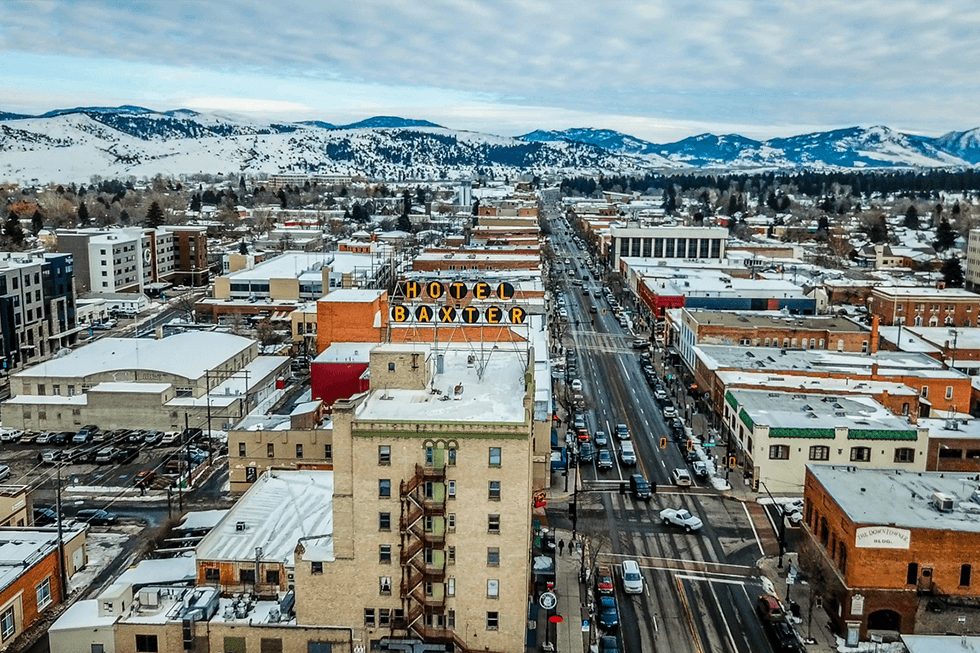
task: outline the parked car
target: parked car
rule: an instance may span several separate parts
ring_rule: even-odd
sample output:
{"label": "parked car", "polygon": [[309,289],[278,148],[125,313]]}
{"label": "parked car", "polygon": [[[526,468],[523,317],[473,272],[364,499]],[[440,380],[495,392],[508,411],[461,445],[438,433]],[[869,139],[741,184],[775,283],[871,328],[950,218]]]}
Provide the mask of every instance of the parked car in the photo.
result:
{"label": "parked car", "polygon": [[115,447],[106,447],[97,451],[94,461],[97,464],[105,464],[115,462],[120,451]]}
{"label": "parked car", "polygon": [[674,485],[681,486],[691,486],[693,482],[691,475],[686,469],[680,468],[675,468],[671,473],[671,478]]}
{"label": "parked car", "polygon": [[612,469],[613,465],[612,457],[609,451],[605,449],[601,449],[598,453],[597,458],[597,465],[600,470],[607,469]]}
{"label": "parked car", "polygon": [[156,476],[156,472],[153,470],[143,470],[134,477],[134,484],[138,487],[145,487],[152,483]]}
{"label": "parked car", "polygon": [[634,560],[628,559],[623,561],[621,569],[622,579],[625,592],[629,594],[639,594],[643,592],[643,578],[638,563]]}
{"label": "parked car", "polygon": [[35,506],[33,509],[33,518],[35,526],[43,526],[56,523],[58,519],[57,513],[53,509],[45,507]]}
{"label": "parked car", "polygon": [[72,444],[87,444],[91,442],[93,438],[93,434],[86,429],[89,427],[82,427],[72,438]]}
{"label": "parked car", "polygon": [[162,437],[160,443],[164,446],[168,446],[179,443],[180,432],[166,432]]}
{"label": "parked car", "polygon": [[4,429],[0,431],[0,442],[5,443],[13,443],[18,441],[23,433],[23,431],[15,429]]}
{"label": "parked car", "polygon": [[138,456],[139,450],[134,447],[129,447],[125,448],[122,448],[117,451],[114,462],[118,464],[124,464],[134,461]]}
{"label": "parked car", "polygon": [[652,496],[652,489],[650,485],[643,476],[642,474],[632,474],[630,477],[630,484],[632,493],[635,498],[645,500],[650,500]]}
{"label": "parked car", "polygon": [[64,459],[64,453],[59,450],[49,450],[43,452],[38,455],[38,461],[43,464],[55,465],[60,461]]}
{"label": "parked car", "polygon": [[690,532],[700,529],[703,525],[702,521],[698,517],[694,516],[686,509],[676,509],[666,508],[660,512],[661,521],[666,525],[672,525],[684,528],[685,531]]}
{"label": "parked car", "polygon": [[692,468],[696,476],[703,478],[707,478],[710,474],[710,468],[707,462],[702,460],[695,460],[692,464]]}
{"label": "parked car", "polygon": [[621,651],[617,637],[610,635],[605,635],[599,638],[599,653],[619,653]]}
{"label": "parked car", "polygon": [[37,438],[41,434],[33,431],[25,431],[20,437],[18,441],[21,444],[34,444]]}
{"label": "parked car", "polygon": [[611,595],[602,595],[599,599],[599,608],[598,621],[599,625],[608,630],[615,629],[618,625],[618,608],[616,602],[615,597]]}
{"label": "parked car", "polygon": [[573,391],[580,392],[583,390],[583,385],[581,380],[576,378],[571,383],[571,388]]}
{"label": "parked car", "polygon": [[595,459],[596,451],[592,444],[587,442],[581,444],[579,451],[579,461],[585,463],[591,463]]}
{"label": "parked car", "polygon": [[597,591],[601,594],[611,594],[614,590],[614,583],[611,568],[606,565],[598,565],[595,576]]}
{"label": "parked car", "polygon": [[0,464],[0,481],[7,479],[11,474],[10,467],[4,464]]}
{"label": "parked car", "polygon": [[86,522],[95,525],[109,525],[117,522],[117,516],[102,509],[82,509],[77,512],[76,516],[76,520]]}
{"label": "parked car", "polygon": [[635,349],[644,349],[649,347],[649,341],[639,338],[632,341],[632,347]]}
{"label": "parked car", "polygon": [[668,396],[666,390],[661,386],[656,386],[654,389],[654,397],[658,402],[663,402],[668,400]]}
{"label": "parked car", "polygon": [[151,446],[155,445],[161,442],[164,436],[163,432],[156,430],[145,431],[144,439],[144,443]]}
{"label": "parked car", "polygon": [[51,440],[58,433],[54,432],[44,432],[37,436],[35,442],[36,444],[43,445],[52,444]]}
{"label": "parked car", "polygon": [[677,412],[674,406],[668,403],[663,408],[663,415],[665,419],[671,419],[677,416]]}
{"label": "parked car", "polygon": [[74,435],[75,432],[65,431],[63,432],[59,432],[54,435],[51,440],[51,444],[60,445],[70,442]]}

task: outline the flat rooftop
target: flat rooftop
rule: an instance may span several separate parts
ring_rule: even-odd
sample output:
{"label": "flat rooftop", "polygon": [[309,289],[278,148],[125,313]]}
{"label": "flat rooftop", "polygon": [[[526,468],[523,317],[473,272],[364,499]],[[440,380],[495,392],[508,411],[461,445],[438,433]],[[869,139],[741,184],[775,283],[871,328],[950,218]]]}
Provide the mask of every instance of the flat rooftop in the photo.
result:
{"label": "flat rooftop", "polygon": [[879,394],[886,391],[892,396],[918,396],[918,391],[900,382],[862,380],[856,382],[844,379],[799,375],[731,370],[718,372],[717,376],[725,387],[731,389],[741,386],[762,386],[773,391],[796,392],[816,391],[826,393],[862,394],[867,395]]}
{"label": "flat rooftop", "polygon": [[[980,500],[972,496],[978,486],[975,473],[927,472],[905,472],[898,470],[870,469],[836,465],[808,465],[809,471],[854,523],[957,532],[980,533]],[[950,512],[940,512],[932,504],[932,496],[938,492],[954,497],[955,508]]]}
{"label": "flat rooftop", "polygon": [[966,300],[972,300],[980,302],[980,295],[961,288],[942,288],[915,286],[908,287],[878,287],[873,290],[874,294],[889,298],[905,299],[917,297],[925,297],[937,299]]}
{"label": "flat rooftop", "polygon": [[700,326],[719,326],[745,329],[760,328],[826,330],[837,332],[870,332],[847,318],[839,316],[791,316],[775,314],[771,312],[752,312],[714,311],[699,309],[685,309]]}
{"label": "flat rooftop", "polygon": [[[56,549],[58,538],[57,529],[42,529],[4,528],[0,531],[0,592],[12,584],[30,568]],[[65,537],[66,541],[71,537]]]}
{"label": "flat rooftop", "polygon": [[807,298],[800,286],[790,281],[764,278],[750,279],[735,277],[709,270],[700,271],[693,268],[684,273],[676,273],[669,276],[661,276],[651,270],[647,270],[641,282],[652,292],[659,295],[669,295],[693,297],[721,297],[764,296],[772,299],[795,298]]}
{"label": "flat rooftop", "polygon": [[901,417],[895,415],[872,398],[858,395],[840,396],[773,393],[762,390],[733,389],[729,391],[741,409],[745,411],[756,425],[768,426],[772,429],[813,428],[827,429],[844,428],[855,430],[915,431],[916,427]]}
{"label": "flat rooftop", "polygon": [[[526,395],[525,374],[528,353],[526,343],[502,343],[495,344],[489,343],[475,343],[468,347],[438,348],[428,359],[427,364],[432,364],[434,372],[429,387],[423,390],[387,389],[374,389],[359,407],[357,419],[376,421],[426,421],[524,423],[527,417],[523,401]],[[418,351],[428,354],[431,345],[419,345],[392,344],[380,346],[389,351]],[[444,356],[444,372],[435,372],[434,358],[438,355]],[[483,374],[479,373],[482,364]]]}
{"label": "flat rooftop", "polygon": [[136,371],[160,372],[190,379],[198,379],[205,375],[206,370],[216,367],[249,349],[255,342],[250,339],[226,333],[201,331],[180,333],[161,339],[121,338],[103,338],[75,350],[66,356],[52,359],[16,373],[19,377],[81,378],[100,373],[116,371]]}
{"label": "flat rooftop", "polygon": [[382,290],[368,289],[336,289],[323,296],[317,301],[325,302],[364,303],[372,303],[387,291]]}
{"label": "flat rooftop", "polygon": [[260,282],[272,279],[300,278],[305,275],[309,278],[322,278],[320,270],[324,267],[330,267],[333,273],[350,273],[356,268],[370,268],[374,259],[379,258],[378,253],[326,252],[286,252],[281,255],[262,262],[250,269],[242,270],[228,274],[227,277],[233,282],[253,281]]}
{"label": "flat rooftop", "polygon": [[692,349],[710,369],[720,370],[728,368],[749,371],[803,371],[845,373],[870,376],[874,364],[878,364],[878,373],[884,375],[895,375],[926,376],[938,378],[960,378],[966,376],[960,372],[943,369],[941,362],[921,353],[880,351],[875,354],[852,353],[821,350],[711,345],[696,345]]}
{"label": "flat rooftop", "polygon": [[333,527],[332,503],[334,483],[332,471],[297,470],[274,470],[261,475],[258,479],[198,545],[196,555],[200,561],[247,561],[255,559],[255,547],[263,547],[262,561],[281,563],[288,567],[293,567],[293,553],[300,540],[308,548],[316,548],[332,560],[333,543],[332,539]]}

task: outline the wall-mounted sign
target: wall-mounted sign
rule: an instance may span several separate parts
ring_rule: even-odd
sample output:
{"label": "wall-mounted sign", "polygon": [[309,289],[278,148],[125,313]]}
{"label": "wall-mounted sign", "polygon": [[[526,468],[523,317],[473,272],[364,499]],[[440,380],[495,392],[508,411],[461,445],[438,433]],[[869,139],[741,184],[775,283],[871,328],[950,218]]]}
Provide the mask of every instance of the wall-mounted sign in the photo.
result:
{"label": "wall-mounted sign", "polygon": [[855,547],[859,548],[910,549],[910,530],[886,526],[874,526],[857,528],[855,539]]}
{"label": "wall-mounted sign", "polygon": [[495,306],[490,306],[482,309],[470,306],[457,309],[452,307],[444,306],[419,305],[413,309],[403,305],[391,306],[390,313],[391,320],[398,323],[413,321],[419,323],[446,323],[489,324],[493,325],[506,323],[517,324],[523,324],[527,314],[525,308],[516,306],[505,309]]}

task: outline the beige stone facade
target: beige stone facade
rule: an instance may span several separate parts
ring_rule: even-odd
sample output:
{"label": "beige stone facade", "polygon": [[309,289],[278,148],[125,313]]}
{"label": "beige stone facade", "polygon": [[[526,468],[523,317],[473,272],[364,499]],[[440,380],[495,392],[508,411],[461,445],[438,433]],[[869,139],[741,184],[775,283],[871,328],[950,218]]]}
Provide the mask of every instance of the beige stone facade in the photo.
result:
{"label": "beige stone facade", "polygon": [[333,469],[333,433],[329,427],[303,430],[233,430],[228,434],[230,488],[233,493],[240,493],[248,489],[260,475],[271,469],[313,469],[328,470]]}

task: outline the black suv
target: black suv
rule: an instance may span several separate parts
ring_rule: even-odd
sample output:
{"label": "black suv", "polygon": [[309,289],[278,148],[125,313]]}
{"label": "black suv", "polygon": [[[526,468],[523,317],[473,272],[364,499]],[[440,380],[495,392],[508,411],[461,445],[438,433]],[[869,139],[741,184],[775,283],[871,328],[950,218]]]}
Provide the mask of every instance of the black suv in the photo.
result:
{"label": "black suv", "polygon": [[642,474],[632,474],[630,477],[630,485],[633,496],[638,499],[650,500],[652,496],[652,491],[651,487]]}

